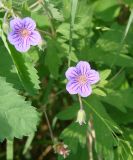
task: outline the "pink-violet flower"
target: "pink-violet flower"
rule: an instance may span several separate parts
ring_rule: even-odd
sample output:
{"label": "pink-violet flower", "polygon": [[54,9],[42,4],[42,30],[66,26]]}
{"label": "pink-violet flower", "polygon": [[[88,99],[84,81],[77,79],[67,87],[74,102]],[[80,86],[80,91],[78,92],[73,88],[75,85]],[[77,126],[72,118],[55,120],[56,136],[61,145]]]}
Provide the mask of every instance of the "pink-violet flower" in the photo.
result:
{"label": "pink-violet flower", "polygon": [[96,71],[92,69],[91,68],[89,63],[85,61],[81,61],[75,66],[77,67],[72,67],[68,68],[68,69],[65,74],[67,79],[68,79],[68,82],[66,86],[66,90],[71,94],[78,94],[83,97],[85,97],[89,96],[92,92],[91,85],[96,83],[100,80],[99,73]]}
{"label": "pink-violet flower", "polygon": [[8,35],[8,39],[11,44],[15,46],[16,49],[20,52],[27,52],[30,48],[30,46],[34,46],[38,45],[41,41],[41,37],[38,31],[34,30],[36,29],[36,23],[31,18],[27,17],[23,19],[17,18],[16,18],[10,21],[10,25],[11,31]]}

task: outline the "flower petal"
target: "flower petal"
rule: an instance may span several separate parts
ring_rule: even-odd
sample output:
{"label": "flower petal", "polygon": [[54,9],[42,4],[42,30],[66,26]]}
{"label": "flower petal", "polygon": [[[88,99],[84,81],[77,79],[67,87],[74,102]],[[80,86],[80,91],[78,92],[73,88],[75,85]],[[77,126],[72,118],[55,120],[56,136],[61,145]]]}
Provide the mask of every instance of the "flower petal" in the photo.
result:
{"label": "flower petal", "polygon": [[77,70],[76,67],[72,67],[68,68],[68,69],[65,74],[66,78],[69,80],[70,80],[76,77],[77,76],[78,76]]}
{"label": "flower petal", "polygon": [[90,95],[92,92],[91,86],[89,85],[83,85],[85,86],[80,86],[79,91],[78,90],[79,95],[83,96],[81,97],[86,97]]}
{"label": "flower petal", "polygon": [[19,43],[15,45],[15,48],[20,52],[26,52],[30,49],[30,45],[28,40],[26,39],[21,39],[21,41],[19,41]]}
{"label": "flower petal", "polygon": [[98,72],[94,70],[90,70],[88,74],[88,79],[90,84],[94,84],[97,83],[100,79],[99,73]]}
{"label": "flower petal", "polygon": [[66,86],[66,90],[71,94],[77,94],[78,92],[78,90],[79,86],[77,82],[73,81],[69,81]]}
{"label": "flower petal", "polygon": [[24,29],[25,28],[31,30],[29,31],[33,31],[36,27],[36,25],[35,21],[28,17],[24,18],[22,21]]}
{"label": "flower petal", "polygon": [[23,27],[22,20],[20,18],[16,18],[10,21],[10,26],[13,31],[18,30],[19,30]]}
{"label": "flower petal", "polygon": [[10,32],[8,35],[8,39],[10,43],[14,45],[19,43],[21,37],[20,37],[18,33],[14,32]]}
{"label": "flower petal", "polygon": [[88,62],[84,61],[80,61],[76,66],[76,68],[82,73],[80,74],[85,74],[89,72],[91,68],[90,69],[90,64]]}
{"label": "flower petal", "polygon": [[31,45],[35,46],[39,44],[42,40],[40,35],[38,31],[35,31],[31,32],[31,33],[29,37],[29,41]]}

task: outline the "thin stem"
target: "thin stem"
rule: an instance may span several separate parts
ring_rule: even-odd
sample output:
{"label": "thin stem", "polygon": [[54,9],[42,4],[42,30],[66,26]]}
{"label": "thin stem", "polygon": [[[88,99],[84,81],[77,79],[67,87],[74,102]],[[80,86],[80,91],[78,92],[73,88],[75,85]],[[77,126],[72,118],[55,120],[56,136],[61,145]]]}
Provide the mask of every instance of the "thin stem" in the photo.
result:
{"label": "thin stem", "polygon": [[46,11],[46,13],[49,19],[51,26],[50,24],[52,34],[54,38],[56,35],[56,33],[54,28],[53,21],[52,20],[53,16],[47,5],[47,2],[45,1],[43,2],[41,2],[41,3],[43,7]]}
{"label": "thin stem", "polygon": [[44,33],[46,35],[50,36],[51,37],[52,36],[51,33],[38,29],[37,28],[38,31]]}
{"label": "thin stem", "polygon": [[93,125],[93,118],[91,113],[90,115],[90,119],[88,123],[89,128],[88,137],[88,142],[89,156],[90,160],[93,160],[93,143],[95,139],[95,131]]}
{"label": "thin stem", "polygon": [[[68,61],[68,67],[70,67],[71,63],[71,58],[72,46],[73,32],[73,26],[72,15],[71,13],[70,19],[70,26],[69,39],[69,48]],[[71,4],[71,11],[72,13],[72,2]]]}
{"label": "thin stem", "polygon": [[29,9],[32,9],[33,8],[41,2],[38,1],[34,3],[30,6],[29,5]]}
{"label": "thin stem", "polygon": [[13,141],[7,140],[6,149],[6,160],[13,160]]}
{"label": "thin stem", "polygon": [[50,123],[46,110],[47,109],[44,109],[44,113],[46,120],[49,130],[51,138],[51,139],[54,145],[54,137],[52,129]]}
{"label": "thin stem", "polygon": [[109,82],[113,81],[113,80],[118,77],[116,76],[120,76],[119,75],[124,69],[124,67],[123,67],[109,80]]}
{"label": "thin stem", "polygon": [[93,138],[90,132],[90,135],[88,132],[88,143],[89,141],[88,145],[89,153],[89,157],[90,159],[88,160],[93,160],[93,148],[92,150],[93,144]]}
{"label": "thin stem", "polygon": [[35,133],[31,133],[33,134],[29,135],[25,144],[23,152],[23,155],[25,155],[30,148],[31,146],[31,144],[35,136]]}
{"label": "thin stem", "polygon": [[80,95],[78,93],[78,97],[80,105],[80,109],[83,109],[83,105],[82,100]]}

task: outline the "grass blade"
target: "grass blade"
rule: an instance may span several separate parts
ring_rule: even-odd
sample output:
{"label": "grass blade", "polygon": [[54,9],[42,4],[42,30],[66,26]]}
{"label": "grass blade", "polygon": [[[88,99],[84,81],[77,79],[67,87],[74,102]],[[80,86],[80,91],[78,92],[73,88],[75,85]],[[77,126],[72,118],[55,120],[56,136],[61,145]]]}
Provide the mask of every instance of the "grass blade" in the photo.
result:
{"label": "grass blade", "polygon": [[78,2],[78,0],[72,0],[71,3],[71,14],[70,27],[69,41],[69,49],[68,62],[68,67],[70,67],[71,58],[72,46],[73,33],[74,23],[76,15],[77,6]]}
{"label": "grass blade", "polygon": [[131,25],[133,21],[133,9],[131,9],[131,13],[126,27],[123,38],[123,42],[124,41],[127,35]]}

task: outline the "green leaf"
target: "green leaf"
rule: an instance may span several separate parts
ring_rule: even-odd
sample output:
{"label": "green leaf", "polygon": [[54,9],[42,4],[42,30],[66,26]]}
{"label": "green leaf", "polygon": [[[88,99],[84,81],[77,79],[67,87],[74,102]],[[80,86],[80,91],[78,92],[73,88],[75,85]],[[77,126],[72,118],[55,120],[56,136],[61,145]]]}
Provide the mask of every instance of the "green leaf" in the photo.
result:
{"label": "green leaf", "polygon": [[5,77],[7,82],[12,83],[14,88],[22,90],[24,89],[18,76],[15,68],[11,58],[6,49],[3,45],[2,41],[0,41],[0,52],[1,50],[0,57],[0,69],[1,67],[0,71],[0,75],[1,77]]}
{"label": "green leaf", "polygon": [[109,76],[111,74],[111,70],[109,69],[107,69],[100,72],[100,79],[102,80],[106,80]]}
{"label": "green leaf", "polygon": [[64,20],[63,16],[59,11],[54,5],[55,4],[49,4],[48,7],[51,12],[52,15],[54,19],[55,19],[59,21],[63,21]]}
{"label": "green leaf", "polygon": [[65,144],[67,144],[68,145],[70,150],[74,153],[76,153],[76,152],[78,148],[78,144],[80,144],[81,147],[84,148],[86,144],[86,137],[87,127],[89,126],[85,125],[81,126],[77,123],[75,123],[77,122],[73,123],[66,128],[61,134],[60,138],[64,140]]}
{"label": "green leaf", "polygon": [[33,95],[37,94],[37,93],[40,88],[39,83],[40,83],[39,78],[37,74],[37,70],[34,67],[31,60],[29,54],[28,56],[28,52],[27,54],[23,54],[19,53],[11,46],[10,47],[11,52],[10,54],[16,67],[19,77],[25,89],[29,94]]}
{"label": "green leaf", "polygon": [[[78,158],[78,160],[88,160],[89,158],[88,150],[88,146],[87,145],[83,148],[79,145],[81,144],[78,144],[77,149],[77,150],[76,154],[75,154],[70,151],[70,155],[65,159],[68,160],[77,160],[77,156]],[[59,156],[58,159],[59,160],[64,160],[63,156]]]}
{"label": "green leaf", "polygon": [[92,61],[96,62],[96,61],[102,64],[106,64],[107,66],[111,66],[113,65],[123,67],[133,67],[133,58],[127,55],[121,54],[117,52],[118,53],[111,53],[103,50],[99,47],[95,47],[97,48],[93,47],[95,48],[90,49],[88,54],[83,54],[87,51],[83,51],[85,52],[80,54],[80,58],[81,58],[88,61]]}
{"label": "green leaf", "polygon": [[60,112],[56,115],[58,119],[59,118],[61,120],[69,120],[74,118],[75,116],[75,119],[79,108],[79,104],[74,104],[76,105],[71,106],[63,111]]}
{"label": "green leaf", "polygon": [[33,12],[32,11],[31,16],[36,22],[39,27],[43,27],[50,26],[50,24],[49,20],[47,16],[43,14],[39,14],[38,12]]}
{"label": "green leaf", "polygon": [[108,96],[104,97],[103,96],[101,100],[115,107],[121,111],[125,113],[127,112],[126,106],[127,107],[132,109],[133,107],[133,101],[132,103],[133,95],[133,89],[131,88],[132,89],[127,89],[120,91],[114,91],[108,94]]}
{"label": "green leaf", "polygon": [[50,72],[53,76],[56,80],[57,79],[59,75],[59,67],[61,63],[61,62],[59,55],[60,51],[61,53],[60,49],[61,50],[60,46],[58,42],[53,40],[48,40],[47,53],[45,57],[45,63],[48,67]]}
{"label": "green leaf", "polygon": [[96,89],[93,89],[93,93],[98,95],[101,96],[106,96],[106,93],[102,90],[98,88],[94,88]]}
{"label": "green leaf", "polygon": [[32,107],[30,103],[25,101],[25,100],[22,96],[18,95],[18,91],[13,88],[12,88],[11,84],[7,83],[4,78],[0,78],[0,91],[1,89],[0,96],[0,125],[1,123],[0,132],[0,141],[3,141],[5,138],[9,140],[13,140],[14,137],[18,138],[22,138],[22,136],[27,136],[36,131],[36,127],[38,123],[39,119],[39,115],[34,107]]}
{"label": "green leaf", "polygon": [[71,12],[71,16],[72,20],[71,18],[72,23],[71,21],[73,27],[74,24],[76,13],[77,8],[78,0],[72,0]]}
{"label": "green leaf", "polygon": [[63,14],[66,19],[68,19],[70,16],[71,9],[71,5],[70,1],[66,0],[64,0],[62,1],[63,5],[63,9],[61,10],[63,10]]}
{"label": "green leaf", "polygon": [[117,1],[114,0],[110,1],[102,0],[98,0],[97,4],[96,2],[95,5],[95,12],[97,13],[95,13],[97,17],[105,21],[111,21],[120,14],[119,13],[120,8]]}
{"label": "green leaf", "polygon": [[37,74],[37,70],[34,67],[30,59],[30,55],[28,58],[28,55],[19,53],[16,51],[14,47],[7,43],[6,38],[3,33],[2,31],[2,39],[7,50],[11,57],[14,64],[19,77],[21,82],[22,82],[22,84],[26,90],[29,94],[33,95],[37,94],[38,89],[40,89],[39,84],[39,78]]}
{"label": "green leaf", "polygon": [[[115,138],[113,137],[112,132],[113,132],[112,127],[110,124],[111,124],[115,124],[114,123],[109,116],[106,111],[104,107],[100,101],[95,97],[97,96],[91,96],[91,98],[87,98],[89,99],[87,101],[83,100],[86,106],[90,108],[93,116],[94,125],[94,129],[96,134],[96,142],[101,144],[101,145],[109,150],[109,149],[113,149],[113,146],[115,142]],[[109,124],[108,122],[109,122],[111,123]],[[87,114],[89,114],[88,112]]]}
{"label": "green leaf", "polygon": [[124,33],[123,40],[125,39],[127,35],[131,25],[133,21],[133,10],[132,8],[131,12],[127,25]]}

